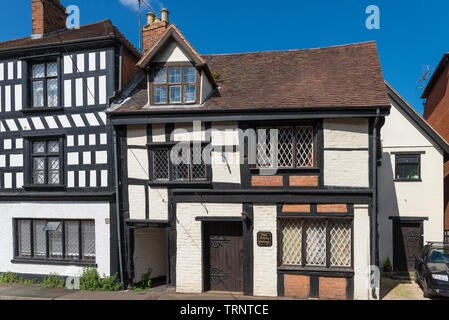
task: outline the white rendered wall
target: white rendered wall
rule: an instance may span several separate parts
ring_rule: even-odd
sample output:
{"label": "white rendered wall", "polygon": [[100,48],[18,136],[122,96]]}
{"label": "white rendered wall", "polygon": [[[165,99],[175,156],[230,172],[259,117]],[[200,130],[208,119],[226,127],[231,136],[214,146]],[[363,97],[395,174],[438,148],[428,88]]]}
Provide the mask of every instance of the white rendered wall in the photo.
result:
{"label": "white rendered wall", "polygon": [[[274,297],[278,295],[277,290],[277,209],[276,205],[270,204],[255,204],[253,209],[254,211],[254,227],[253,242],[254,254],[253,258],[254,264],[254,296],[269,296]],[[273,242],[271,247],[259,247],[257,244],[257,232],[271,232],[273,237]]]}
{"label": "white rendered wall", "polygon": [[203,292],[203,266],[202,233],[201,222],[194,219],[197,217],[206,217],[208,216],[221,217],[225,216],[230,217],[241,217],[243,206],[242,204],[206,203],[177,203],[177,221],[176,225],[177,235],[176,277],[176,291],[180,293],[199,293]]}
{"label": "white rendered wall", "polygon": [[142,275],[151,270],[150,278],[155,278],[165,276],[167,275],[167,243],[166,230],[162,228],[145,228],[141,229],[136,229],[134,233],[135,237],[134,258],[134,263],[135,281],[138,282],[142,280]]}
{"label": "white rendered wall", "polygon": [[368,146],[369,148],[368,120],[359,118],[357,119],[324,119],[323,124],[324,148],[324,184],[327,186],[352,187],[369,187],[369,155]]}
{"label": "white rendered wall", "polygon": [[[382,157],[382,165],[378,168],[379,184],[379,211],[380,261],[381,267],[388,256],[393,263],[393,222],[389,217],[425,217],[429,219],[424,221],[424,241],[443,241],[444,215],[444,194],[443,179],[444,175],[443,168],[444,160],[442,152],[428,136],[393,102],[391,111],[381,132],[383,150]],[[395,156],[392,152],[411,152],[409,151],[424,152],[421,156],[421,182],[395,182]]]}
{"label": "white rendered wall", "polygon": [[370,220],[369,216],[368,205],[355,205],[354,208],[354,298],[357,300],[368,300],[370,296],[370,241]]}
{"label": "white rendered wall", "polygon": [[80,276],[83,268],[78,266],[41,265],[35,264],[16,264],[10,262],[14,258],[13,243],[13,218],[19,218],[42,219],[72,219],[95,220],[95,236],[96,262],[100,275],[110,275],[110,224],[105,221],[110,218],[110,207],[109,202],[1,202],[0,207],[0,272],[6,272],[10,271],[15,273],[32,274],[46,274],[55,273],[62,276]]}

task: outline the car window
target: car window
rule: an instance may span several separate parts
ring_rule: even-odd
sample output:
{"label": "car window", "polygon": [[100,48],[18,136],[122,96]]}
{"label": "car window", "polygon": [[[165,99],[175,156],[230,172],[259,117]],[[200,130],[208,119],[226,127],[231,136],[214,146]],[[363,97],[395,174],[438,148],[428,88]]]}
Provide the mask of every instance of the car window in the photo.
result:
{"label": "car window", "polygon": [[428,261],[430,263],[440,263],[449,264],[449,249],[442,248],[440,249],[433,249],[430,253]]}

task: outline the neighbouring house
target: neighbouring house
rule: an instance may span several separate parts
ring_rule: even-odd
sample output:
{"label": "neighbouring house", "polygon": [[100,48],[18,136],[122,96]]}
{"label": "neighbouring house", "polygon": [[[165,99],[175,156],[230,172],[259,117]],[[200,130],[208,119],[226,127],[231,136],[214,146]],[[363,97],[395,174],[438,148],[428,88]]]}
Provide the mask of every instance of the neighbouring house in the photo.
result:
{"label": "neighbouring house", "polygon": [[[449,141],[449,80],[449,53],[445,53],[423,92],[421,99],[425,99],[424,106],[424,117],[433,128],[447,141]],[[444,190],[445,218],[445,229],[446,239],[449,243],[449,162],[446,162],[444,168]]]}
{"label": "neighbouring house", "polygon": [[[371,42],[314,49],[215,55],[200,55],[175,25],[168,22],[168,11],[162,11],[162,19],[148,13],[148,24],[143,29],[144,54],[137,64],[141,70],[126,91],[106,112],[117,131],[121,176],[120,209],[125,221],[125,270],[127,283],[138,281],[150,269],[153,277],[163,277],[181,293],[198,293],[211,290],[242,292],[247,295],[332,299],[376,299],[380,294],[370,286],[371,266],[378,265],[377,216],[377,162],[382,159],[380,131],[391,106],[383,78],[375,42]],[[278,169],[272,173],[269,168],[277,163]]]}
{"label": "neighbouring house", "polygon": [[108,123],[105,111],[109,106],[109,99],[126,86],[137,69],[135,65],[141,55],[108,20],[82,26],[78,29],[65,29],[66,10],[58,0],[32,0],[32,34],[28,37],[0,42],[0,269],[0,273],[9,271],[30,276],[54,273],[65,276],[80,276],[83,266],[96,265],[100,273],[108,275],[119,272],[119,242],[117,228],[117,214],[114,190],[116,177],[114,169],[113,127]]}
{"label": "neighbouring house", "polygon": [[415,268],[415,259],[427,241],[443,241],[444,217],[444,162],[449,156],[449,144],[387,83],[387,89],[391,102],[392,108],[381,131],[382,156],[378,170],[379,216],[379,229],[380,267],[389,258],[393,265],[393,272],[398,273],[404,273],[413,272]]}

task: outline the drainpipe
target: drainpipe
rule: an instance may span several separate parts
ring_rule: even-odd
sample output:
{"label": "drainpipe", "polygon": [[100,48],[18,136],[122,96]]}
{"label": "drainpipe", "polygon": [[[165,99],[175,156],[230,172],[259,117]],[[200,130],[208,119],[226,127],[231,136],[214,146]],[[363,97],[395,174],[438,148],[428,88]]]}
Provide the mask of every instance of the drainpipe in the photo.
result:
{"label": "drainpipe", "polygon": [[114,155],[115,187],[116,209],[116,223],[117,227],[118,245],[119,258],[120,278],[122,283],[124,283],[124,273],[123,269],[122,250],[121,232],[120,223],[120,214],[119,191],[119,180],[118,176],[119,172],[118,167],[117,142],[116,128],[113,124],[113,139],[114,151]]}
{"label": "drainpipe", "polygon": [[[372,144],[373,152],[372,167],[373,165],[373,190],[372,211],[370,219],[370,254],[371,252],[370,262],[372,266],[378,266],[378,241],[377,237],[378,231],[378,216],[377,209],[378,205],[377,200],[378,196],[378,192],[377,161],[377,149],[378,129],[380,118],[380,110],[378,107],[376,111],[376,116],[373,127],[373,140]],[[376,288],[373,284],[372,289],[372,299],[378,299],[376,289]]]}
{"label": "drainpipe", "polygon": [[119,79],[118,90],[121,94],[122,92],[122,86],[123,66],[123,52],[124,48],[123,44],[120,45],[119,62]]}

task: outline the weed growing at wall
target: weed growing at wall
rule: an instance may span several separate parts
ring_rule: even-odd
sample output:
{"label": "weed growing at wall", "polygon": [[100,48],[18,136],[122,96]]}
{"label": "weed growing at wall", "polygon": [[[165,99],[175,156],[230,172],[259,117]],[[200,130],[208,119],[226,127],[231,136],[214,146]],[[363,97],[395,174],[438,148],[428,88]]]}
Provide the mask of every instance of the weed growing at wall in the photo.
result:
{"label": "weed growing at wall", "polygon": [[92,267],[87,267],[83,269],[83,273],[80,278],[80,289],[87,291],[118,291],[123,285],[117,280],[118,274],[115,274],[109,277],[105,276],[105,275],[101,278],[96,268]]}
{"label": "weed growing at wall", "polygon": [[55,274],[51,274],[44,278],[40,285],[43,287],[48,288],[64,288],[65,286],[65,282],[63,277],[60,277]]}
{"label": "weed growing at wall", "polygon": [[30,285],[36,283],[36,280],[34,279],[25,279],[21,277],[18,277],[15,273],[9,272],[4,273],[0,274],[0,283],[17,284],[26,285]]}

